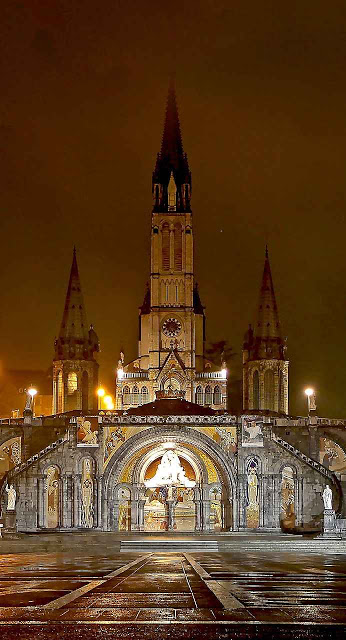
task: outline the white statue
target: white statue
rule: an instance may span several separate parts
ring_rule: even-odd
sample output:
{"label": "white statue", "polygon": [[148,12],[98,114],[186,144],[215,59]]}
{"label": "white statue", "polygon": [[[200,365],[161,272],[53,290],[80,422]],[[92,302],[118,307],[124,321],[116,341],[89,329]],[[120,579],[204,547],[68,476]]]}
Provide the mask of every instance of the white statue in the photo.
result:
{"label": "white statue", "polygon": [[333,496],[332,491],[329,485],[326,485],[322,495],[324,503],[324,509],[327,510],[331,510],[333,509],[332,500]]}
{"label": "white statue", "polygon": [[145,482],[146,487],[155,487],[177,485],[182,485],[186,487],[195,487],[195,481],[191,481],[185,476],[185,471],[181,465],[178,455],[174,451],[170,450],[163,454],[160,464],[158,466],[155,476]]}
{"label": "white statue", "polygon": [[16,496],[16,490],[12,484],[11,483],[10,487],[6,486],[7,498],[7,510],[15,510]]}

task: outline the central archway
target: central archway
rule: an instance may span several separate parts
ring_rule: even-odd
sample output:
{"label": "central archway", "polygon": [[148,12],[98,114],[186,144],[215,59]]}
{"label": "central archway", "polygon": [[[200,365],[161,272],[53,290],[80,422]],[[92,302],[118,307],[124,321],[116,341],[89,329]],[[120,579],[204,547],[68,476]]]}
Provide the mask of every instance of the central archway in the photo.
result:
{"label": "central archway", "polygon": [[[159,459],[168,448],[172,448],[181,459],[191,466],[196,479],[196,484],[192,492],[185,496],[180,491],[171,498],[179,508],[179,502],[189,503],[189,509],[194,504],[194,529],[201,531],[212,531],[217,528],[225,530],[238,530],[238,515],[234,465],[232,461],[219,445],[207,435],[194,428],[177,425],[162,425],[143,430],[132,436],[116,451],[105,472],[103,480],[104,485],[102,509],[103,517],[103,530],[118,530],[118,511],[120,494],[126,487],[130,495],[131,522],[130,527],[133,531],[145,531],[145,505],[147,501],[145,481],[145,476],[150,464]],[[174,528],[174,523],[168,523],[168,529]]]}

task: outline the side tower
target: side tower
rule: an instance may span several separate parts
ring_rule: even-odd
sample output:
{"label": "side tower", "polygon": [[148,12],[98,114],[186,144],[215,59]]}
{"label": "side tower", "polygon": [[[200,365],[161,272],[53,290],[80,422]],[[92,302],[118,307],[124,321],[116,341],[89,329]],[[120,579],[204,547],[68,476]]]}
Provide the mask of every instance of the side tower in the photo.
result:
{"label": "side tower", "polygon": [[84,411],[91,410],[97,410],[97,399],[96,392],[98,381],[98,364],[94,357],[94,353],[99,351],[99,340],[92,326],[87,330],[86,317],[75,250],[74,248],[71,270],[62,321],[59,336],[55,341],[55,354],[53,362],[53,414],[80,409]]}
{"label": "side tower", "polygon": [[226,378],[225,371],[206,361],[204,356],[205,334],[205,314],[194,279],[193,248],[194,239],[191,206],[191,176],[186,153],[184,153],[174,85],[170,84],[168,94],[161,147],[152,176],[153,208],[151,218],[151,264],[150,281],[139,315],[139,332],[138,359],[123,367],[120,360],[117,378],[117,408],[127,408],[152,401],[157,396],[173,395],[219,409],[226,408]]}
{"label": "side tower", "polygon": [[257,325],[254,329],[250,326],[244,337],[243,354],[243,410],[266,410],[281,413],[288,414],[288,373],[289,363],[286,356],[286,342],[282,337],[267,247],[266,250],[264,268],[259,300]]}

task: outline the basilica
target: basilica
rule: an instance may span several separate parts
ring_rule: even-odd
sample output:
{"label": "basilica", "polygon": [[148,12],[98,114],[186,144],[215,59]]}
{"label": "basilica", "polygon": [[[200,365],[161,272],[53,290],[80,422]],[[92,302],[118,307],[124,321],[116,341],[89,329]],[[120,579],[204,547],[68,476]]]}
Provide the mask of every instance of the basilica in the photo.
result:
{"label": "basilica", "polygon": [[99,339],[93,327],[88,326],[75,250],[73,258],[60,331],[54,345],[52,415],[36,416],[30,394],[23,416],[0,420],[0,448],[6,463],[1,479],[1,515],[4,531],[26,532],[90,530],[148,532],[233,532],[241,530],[301,533],[326,531],[326,522],[336,531],[346,508],[346,442],[345,421],[319,418],[314,410],[305,418],[290,417],[288,399],[288,362],[286,342],[282,335],[268,252],[264,251],[264,263],[256,322],[245,333],[243,349],[243,412],[231,416],[227,406],[227,364],[222,353],[216,363],[205,357],[206,316],[194,275],[194,231],[192,210],[191,174],[182,139],[174,85],[169,86],[162,139],[152,178],[152,192],[150,278],[139,313],[138,357],[128,363],[120,353],[115,382],[114,408],[98,409],[98,363]]}

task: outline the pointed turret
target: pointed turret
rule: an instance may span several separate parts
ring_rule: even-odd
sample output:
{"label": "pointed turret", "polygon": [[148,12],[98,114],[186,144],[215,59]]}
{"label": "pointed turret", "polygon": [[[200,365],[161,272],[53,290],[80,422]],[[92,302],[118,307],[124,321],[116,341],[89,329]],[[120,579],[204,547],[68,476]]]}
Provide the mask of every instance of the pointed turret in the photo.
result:
{"label": "pointed turret", "polygon": [[[175,89],[173,81],[171,81],[168,92],[164,126],[160,153],[158,154],[155,169],[153,173],[153,187],[154,211],[158,211],[163,212],[171,210],[172,204],[172,184],[176,189],[176,201],[174,204],[176,212],[181,212],[190,211],[191,174],[189,170],[187,157],[183,150],[183,148],[178,111],[177,106]],[[168,194],[168,185],[171,184],[170,194]]]}
{"label": "pointed turret", "polygon": [[278,312],[275,295],[271,271],[269,259],[268,249],[266,246],[265,260],[261,287],[260,292],[258,312],[258,318],[256,332],[256,336],[263,339],[274,338],[281,338],[281,333]]}
{"label": "pointed turret", "polygon": [[58,337],[55,341],[55,355],[53,363],[53,413],[59,413],[79,409],[86,411],[97,408],[97,400],[96,391],[98,379],[98,364],[94,357],[94,353],[99,351],[99,339],[92,325],[88,328],[77,262],[76,250],[74,247],[73,256],[62,321]]}
{"label": "pointed turret", "polygon": [[62,321],[59,334],[59,339],[67,340],[76,339],[84,341],[88,339],[88,334],[84,304],[81,288],[80,278],[78,268],[76,253],[76,249],[74,246],[73,257],[66,297]]}
{"label": "pointed turret", "polygon": [[279,413],[288,414],[288,364],[286,350],[286,342],[282,336],[267,247],[266,247],[264,267],[259,299],[257,323],[254,329],[250,326],[244,337],[243,356],[244,373],[243,378],[243,403],[244,409],[273,411]]}

